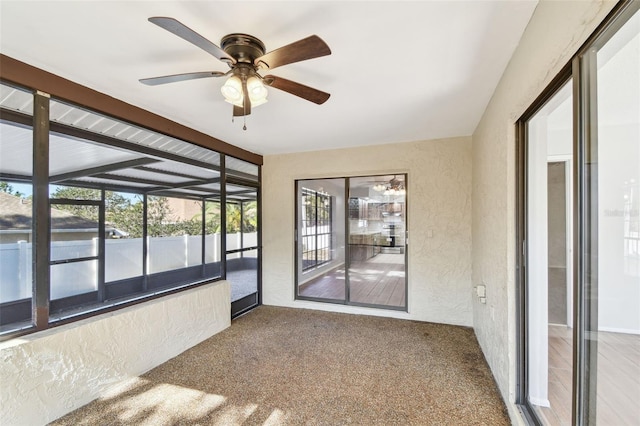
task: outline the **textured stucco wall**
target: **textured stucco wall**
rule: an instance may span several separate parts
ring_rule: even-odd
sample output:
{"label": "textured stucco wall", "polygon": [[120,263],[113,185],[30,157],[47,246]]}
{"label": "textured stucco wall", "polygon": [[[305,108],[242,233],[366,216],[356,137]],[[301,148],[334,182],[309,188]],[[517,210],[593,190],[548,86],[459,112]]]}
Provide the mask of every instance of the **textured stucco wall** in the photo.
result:
{"label": "textured stucco wall", "polygon": [[[263,300],[264,304],[386,316],[469,326],[472,322],[470,269],[471,229],[471,147],[469,137],[427,141],[269,156],[265,156],[263,170]],[[394,173],[408,173],[408,204],[409,256],[408,313],[376,309],[370,309],[323,303],[294,301],[294,179],[357,176]],[[430,229],[434,237],[427,237]]]}
{"label": "textured stucco wall", "polygon": [[230,326],[230,285],[226,280],[210,284],[74,323],[0,343],[0,425],[34,425],[45,424],[97,398],[111,386],[127,378],[141,374],[179,354],[185,350]]}
{"label": "textured stucco wall", "polygon": [[539,3],[525,32],[473,136],[473,258],[473,285],[484,283],[487,287],[487,303],[483,305],[474,297],[473,317],[476,334],[514,421],[521,421],[514,404],[515,394],[516,353],[515,272],[515,122],[571,57],[612,8],[616,2],[584,1],[543,1]]}

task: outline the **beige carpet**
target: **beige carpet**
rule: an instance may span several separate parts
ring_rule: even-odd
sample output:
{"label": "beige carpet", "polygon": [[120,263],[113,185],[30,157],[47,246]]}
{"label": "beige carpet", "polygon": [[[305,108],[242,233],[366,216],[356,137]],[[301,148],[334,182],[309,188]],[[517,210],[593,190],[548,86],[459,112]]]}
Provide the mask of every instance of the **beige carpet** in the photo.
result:
{"label": "beige carpet", "polygon": [[348,424],[371,425],[509,425],[505,408],[472,330],[468,328],[382,318],[273,307],[260,307],[233,321],[231,327],[142,376],[111,390],[108,394],[56,421],[54,425],[173,425],[335,425]]}

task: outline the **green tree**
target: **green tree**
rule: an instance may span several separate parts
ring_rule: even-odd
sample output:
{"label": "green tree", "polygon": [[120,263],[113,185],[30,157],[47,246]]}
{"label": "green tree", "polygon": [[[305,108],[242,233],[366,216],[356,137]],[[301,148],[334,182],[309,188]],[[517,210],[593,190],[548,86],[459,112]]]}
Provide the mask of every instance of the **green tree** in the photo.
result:
{"label": "green tree", "polygon": [[210,234],[219,233],[221,229],[220,216],[220,201],[205,201],[205,233],[209,235]]}
{"label": "green tree", "polygon": [[256,232],[258,226],[257,201],[250,201],[243,204],[244,209],[243,222],[243,232]]}
{"label": "green tree", "polygon": [[241,226],[241,211],[239,203],[226,203],[226,233],[236,233],[240,232]]}
{"label": "green tree", "polygon": [[[105,222],[114,227],[129,234],[133,238],[138,238],[142,236],[142,214],[143,208],[141,196],[137,196],[133,201],[119,193],[111,191],[105,191]],[[75,187],[61,187],[56,188],[50,198],[55,199],[90,200],[100,200],[101,196],[101,191],[96,189]],[[94,206],[63,204],[56,204],[55,209],[67,211],[73,214],[95,222],[99,221],[99,208]]]}
{"label": "green tree", "polygon": [[105,193],[105,222],[119,230],[126,232],[130,238],[141,238],[143,231],[143,199],[141,195],[137,195],[132,199],[123,198],[127,201],[122,203],[114,203],[112,204],[107,202],[109,191]]}
{"label": "green tree", "polygon": [[[114,227],[129,234],[131,238],[142,238],[143,210],[142,195],[131,199],[126,197],[119,193],[111,191],[105,191],[105,222]],[[61,187],[56,188],[50,198],[55,199],[90,200],[101,200],[101,191],[96,189],[76,187]],[[55,209],[63,210],[92,221],[98,221],[99,209],[95,206],[63,204],[56,204]],[[162,222],[168,209],[159,199],[149,203],[149,213],[151,228],[155,233],[155,225]]]}
{"label": "green tree", "polygon": [[[186,235],[202,235],[202,218],[199,214],[188,220],[179,220],[173,215],[167,198],[159,196],[147,196],[147,235],[151,237],[162,237]],[[111,191],[105,191],[105,222],[114,227],[127,233],[130,238],[141,238],[143,231],[143,217],[144,209],[143,196],[126,197],[119,193]],[[100,200],[101,195],[100,190],[74,187],[58,187],[52,195],[52,199]],[[205,232],[209,235],[220,231],[220,210],[219,203],[213,202],[207,202],[205,206]],[[75,215],[98,222],[99,209],[95,206],[89,206],[61,204],[55,208],[67,211]]]}
{"label": "green tree", "polygon": [[237,203],[227,203],[226,219],[227,217],[226,229],[227,233],[236,233],[241,231],[241,227],[243,232],[256,232],[258,223],[257,212],[257,201],[247,201],[249,202]]}
{"label": "green tree", "polygon": [[[168,201],[165,197],[152,196],[148,196],[147,201],[147,235],[151,237],[164,237],[174,235],[175,230],[171,226],[171,212]],[[141,201],[138,206],[141,211],[143,207],[143,205]],[[142,217],[142,212],[139,216]]]}
{"label": "green tree", "polygon": [[0,192],[2,192],[19,197],[24,197],[25,194],[22,193],[14,189],[12,185],[5,181],[0,181]]}

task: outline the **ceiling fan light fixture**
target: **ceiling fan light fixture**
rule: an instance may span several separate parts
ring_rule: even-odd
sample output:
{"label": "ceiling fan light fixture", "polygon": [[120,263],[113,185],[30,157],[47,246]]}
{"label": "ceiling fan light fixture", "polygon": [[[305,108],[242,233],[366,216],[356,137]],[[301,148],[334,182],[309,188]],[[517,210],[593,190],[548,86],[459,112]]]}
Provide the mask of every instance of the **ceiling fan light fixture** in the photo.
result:
{"label": "ceiling fan light fixture", "polygon": [[258,106],[267,102],[268,86],[278,89],[319,105],[327,101],[331,94],[289,80],[271,75],[262,76],[257,72],[261,69],[270,69],[332,54],[330,48],[320,37],[313,35],[268,52],[263,42],[252,35],[240,33],[228,34],[221,39],[221,48],[174,18],[158,16],[148,18],[150,22],[198,47],[226,64],[231,68],[228,72],[214,71],[193,72],[141,79],[140,82],[147,85],[156,85],[203,78],[230,76],[221,88],[221,93],[227,102],[234,105],[232,117],[242,116],[246,118],[251,112],[252,107]]}
{"label": "ceiling fan light fixture", "polygon": [[240,78],[234,75],[229,78],[221,88],[221,92],[227,102],[237,105],[241,106],[243,101],[242,84]]}
{"label": "ceiling fan light fixture", "polygon": [[251,105],[252,107],[256,107],[266,103],[269,101],[266,98],[255,100],[250,96]]}
{"label": "ceiling fan light fixture", "polygon": [[252,106],[256,106],[266,102],[266,98],[268,93],[267,89],[259,78],[255,76],[252,76],[247,79],[247,89]]}
{"label": "ceiling fan light fixture", "polygon": [[402,196],[406,195],[406,189],[403,181],[396,179],[395,174],[392,179],[387,182],[375,184],[372,188],[374,191],[379,192],[386,196]]}

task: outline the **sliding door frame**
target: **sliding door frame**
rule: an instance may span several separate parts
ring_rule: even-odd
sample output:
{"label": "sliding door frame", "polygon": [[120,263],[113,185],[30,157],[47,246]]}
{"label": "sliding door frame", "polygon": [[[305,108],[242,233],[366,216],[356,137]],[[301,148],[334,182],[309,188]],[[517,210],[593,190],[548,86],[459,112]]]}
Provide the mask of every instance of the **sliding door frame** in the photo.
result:
{"label": "sliding door frame", "polygon": [[[348,178],[340,177],[333,177],[329,178],[320,178],[296,179],[294,187],[294,244],[294,300],[301,300],[337,304],[347,305],[349,287],[348,282],[348,277],[346,271],[348,264],[349,248],[346,239],[346,232],[345,235],[345,261],[344,265],[345,271],[345,294],[344,299],[334,299],[309,296],[301,296],[299,293],[299,281],[301,274],[299,266],[299,261],[302,254],[299,248],[301,237],[299,226],[301,219],[299,205],[299,195],[302,189],[300,183],[304,181],[317,180],[322,180],[345,179],[345,185],[343,195],[346,207],[348,202]],[[345,231],[348,221],[348,208],[345,208],[344,214],[345,226]],[[332,215],[331,222],[333,221],[333,213],[339,214],[336,209],[331,210]],[[331,223],[332,233],[336,226]],[[329,246],[333,248],[333,241]]]}
{"label": "sliding door frame", "polygon": [[518,120],[516,124],[516,245],[516,309],[517,323],[516,402],[528,424],[542,424],[528,401],[528,337],[527,256],[527,172],[528,122],[569,80],[573,81],[573,256],[571,260],[573,269],[573,374],[572,397],[572,424],[580,425],[595,424],[596,414],[597,369],[598,277],[597,264],[591,261],[598,251],[597,240],[598,223],[597,198],[597,151],[598,146],[597,95],[597,72],[596,53],[640,8],[640,2],[629,0],[621,0],[568,63]]}
{"label": "sliding door frame", "polygon": [[[299,179],[295,179],[294,192],[295,208],[294,217],[294,300],[301,300],[345,305],[351,306],[375,308],[408,312],[408,292],[409,272],[408,261],[409,242],[408,219],[409,202],[408,189],[404,199],[404,290],[405,288],[403,306],[384,305],[356,302],[351,301],[350,292],[351,288],[349,271],[351,264],[351,251],[349,241],[350,226],[349,207],[349,202],[351,179],[358,178],[365,178],[392,175],[402,175],[404,179],[404,187],[408,188],[409,177],[407,172],[386,173],[357,176]],[[300,274],[298,261],[302,253],[299,248],[301,236],[299,226],[300,221],[299,196],[301,191],[300,182],[316,180],[332,180],[341,178],[344,182],[344,221],[345,247],[344,251],[345,259],[344,263],[345,275],[344,279],[345,285],[344,299],[335,299],[310,296],[303,296],[299,294],[299,284]],[[336,214],[340,214],[335,208]],[[332,230],[336,228],[332,225]]]}
{"label": "sliding door frame", "polygon": [[[528,261],[527,263],[528,220],[527,213],[529,205],[527,196],[528,178],[528,146],[529,122],[570,80],[572,76],[571,64],[567,64],[525,112],[516,123],[516,222],[516,246],[515,260],[516,264],[516,315],[517,319],[516,336],[518,343],[516,350],[517,359],[516,368],[516,403],[520,406],[521,412],[529,424],[541,425],[529,401],[528,385],[529,381],[528,361],[528,342],[530,337],[528,323],[529,311],[528,307],[529,299],[527,289]],[[576,289],[576,276],[574,271],[573,292],[575,305]],[[574,263],[571,259],[567,259],[567,263]],[[575,207],[573,223],[575,227]],[[572,162],[575,171],[576,161]],[[573,204],[576,198],[574,190]]]}

